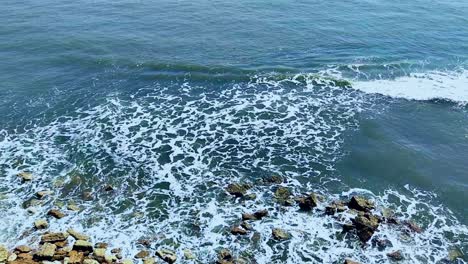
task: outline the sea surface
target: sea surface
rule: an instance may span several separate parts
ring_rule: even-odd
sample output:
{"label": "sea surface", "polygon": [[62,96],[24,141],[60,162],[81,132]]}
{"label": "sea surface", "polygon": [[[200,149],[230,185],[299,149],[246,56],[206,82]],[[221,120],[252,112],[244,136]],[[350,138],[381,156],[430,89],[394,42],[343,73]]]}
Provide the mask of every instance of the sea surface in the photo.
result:
{"label": "sea surface", "polygon": [[[390,263],[386,253],[400,249],[405,259],[399,263],[446,263],[449,252],[468,250],[468,0],[339,0],[275,0],[271,1],[179,0],[139,1],[135,0],[20,0],[0,0],[0,242],[11,247],[37,241],[39,232],[32,230],[33,222],[54,207],[63,208],[68,217],[50,221],[51,231],[72,227],[123,249],[128,256],[138,251],[137,239],[152,239],[152,249],[164,247],[176,250],[181,263],[191,263],[183,258],[183,249],[190,249],[201,263],[213,263],[220,248],[228,248],[236,255],[261,263],[342,263],[346,257],[365,263]],[[299,212],[296,207],[280,207],[272,196],[277,186],[257,184],[260,179],[278,174],[286,179],[282,184],[296,194],[314,191],[324,196],[324,204],[337,199],[347,200],[352,195],[362,195],[375,201],[378,211],[392,211],[398,218],[414,221],[425,230],[420,234],[406,234],[395,227],[383,227],[373,236],[389,239],[393,247],[382,250],[369,243],[364,249],[357,240],[343,237],[339,221],[320,212]],[[270,217],[252,224],[259,236],[236,237],[229,234],[229,227],[239,222],[241,213],[264,208],[270,211]],[[237,200],[224,191],[231,182],[252,182],[256,199],[248,201]],[[272,227],[283,228],[291,234],[291,240],[279,243],[271,241]],[[53,190],[54,194],[37,205],[31,199],[36,191]],[[20,183],[17,173],[30,171],[35,178],[30,183]],[[74,214],[65,209],[72,202],[83,210]],[[467,263],[466,256],[450,263]],[[106,185],[113,185],[114,191],[104,191]],[[33,204],[32,215],[24,208]]]}

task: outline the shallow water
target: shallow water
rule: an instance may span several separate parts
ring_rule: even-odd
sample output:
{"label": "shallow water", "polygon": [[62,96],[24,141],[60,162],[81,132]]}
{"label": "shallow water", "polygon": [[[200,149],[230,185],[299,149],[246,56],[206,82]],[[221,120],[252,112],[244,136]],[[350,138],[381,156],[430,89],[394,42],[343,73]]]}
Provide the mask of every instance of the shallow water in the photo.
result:
{"label": "shallow water", "polygon": [[[468,81],[467,68],[468,32],[466,28],[467,1],[360,1],[254,1],[160,1],[156,2],[132,1],[6,1],[0,2],[0,83],[0,242],[13,246],[38,237],[31,230],[32,223],[52,207],[74,202],[85,210],[61,220],[52,220],[51,226],[57,230],[70,226],[92,233],[97,239],[125,246],[127,253],[134,253],[138,247],[134,242],[141,238],[155,238],[154,247],[164,246],[177,250],[181,259],[183,248],[190,248],[202,262],[213,261],[219,248],[228,247],[237,255],[255,259],[259,263],[340,263],[346,256],[367,263],[387,263],[386,252],[401,249],[407,263],[443,263],[450,249],[468,250],[468,212],[466,208],[468,185]],[[228,183],[239,181],[255,182],[274,173],[289,179],[283,184],[297,194],[313,190],[322,194],[327,202],[359,193],[374,199],[379,209],[390,208],[401,218],[414,220],[424,228],[424,233],[406,237],[399,228],[382,227],[375,236],[392,240],[393,248],[381,251],[371,245],[363,250],[357,241],[339,236],[340,222],[319,212],[307,213],[278,206],[272,197],[276,186],[256,185],[252,191],[258,195],[254,201],[239,202],[223,191]],[[226,234],[227,229],[239,220],[240,214],[262,208],[270,209],[271,217],[253,224],[261,239],[256,243]],[[51,188],[56,192],[32,217],[22,208],[35,192]],[[291,240],[282,244],[270,241],[271,227],[281,227],[292,234]],[[30,170],[36,178],[30,183],[22,185],[15,174],[24,170]],[[83,200],[83,192],[93,191],[92,201]],[[102,190],[109,183],[117,190],[110,193]]]}

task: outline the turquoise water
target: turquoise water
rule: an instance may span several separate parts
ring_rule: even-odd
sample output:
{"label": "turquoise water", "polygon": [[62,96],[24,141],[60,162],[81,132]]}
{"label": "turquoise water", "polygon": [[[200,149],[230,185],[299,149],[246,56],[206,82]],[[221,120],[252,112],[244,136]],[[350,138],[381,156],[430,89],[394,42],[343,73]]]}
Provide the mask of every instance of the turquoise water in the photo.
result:
{"label": "turquoise water", "polygon": [[[134,242],[142,237],[154,239],[154,249],[164,245],[177,251],[180,257],[184,248],[190,248],[202,262],[214,261],[219,247],[229,247],[235,254],[257,259],[257,263],[340,263],[346,256],[367,263],[386,263],[388,250],[402,250],[407,263],[442,263],[451,249],[468,250],[468,162],[468,2],[464,1],[148,1],[4,1],[0,3],[0,132],[0,222],[0,242],[13,246],[32,238],[34,234],[23,235],[47,209],[72,202],[79,204],[84,211],[50,223],[55,230],[72,226],[93,234],[96,238],[124,246],[129,254],[138,250]],[[304,214],[292,208],[279,208],[272,198],[273,186],[255,186],[257,200],[239,203],[226,195],[223,187],[234,181],[255,182],[270,174],[280,174],[289,180],[285,184],[296,194],[313,190],[320,192],[328,201],[356,194],[369,196],[382,208],[392,208],[400,218],[414,220],[424,228],[424,233],[403,239],[399,230],[383,229],[376,235],[391,239],[393,247],[383,252],[371,246],[365,249],[336,235],[333,220],[318,213]],[[258,244],[226,235],[225,229],[238,221],[240,213],[268,207],[273,215],[267,221],[253,225],[262,238]],[[43,189],[54,189],[54,195],[31,216],[23,208],[23,202]],[[294,235],[289,242],[279,245],[269,242],[271,228],[280,226]],[[21,184],[15,175],[25,169],[36,175],[32,184]],[[83,192],[93,191],[93,201],[83,200]],[[101,189],[110,183],[117,190],[109,194]]]}

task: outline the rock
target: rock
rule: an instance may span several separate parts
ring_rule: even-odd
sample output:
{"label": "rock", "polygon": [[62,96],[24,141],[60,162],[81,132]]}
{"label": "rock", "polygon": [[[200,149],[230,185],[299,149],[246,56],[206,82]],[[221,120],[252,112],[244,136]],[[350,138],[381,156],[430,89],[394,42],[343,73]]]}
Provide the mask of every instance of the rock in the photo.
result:
{"label": "rock", "polygon": [[16,260],[17,258],[17,254],[13,253],[8,257],[7,262],[12,262]]}
{"label": "rock", "polygon": [[457,260],[458,259],[462,259],[464,256],[463,252],[458,248],[452,248],[449,252],[447,257],[449,261],[453,262]]}
{"label": "rock", "polygon": [[33,177],[32,173],[28,172],[20,172],[22,173],[18,173],[17,176],[21,178],[24,181],[30,181],[34,178]]}
{"label": "rock", "polygon": [[373,234],[375,232],[379,225],[379,219],[378,217],[371,214],[367,214],[363,215],[359,215],[357,216],[352,220],[355,228],[356,228],[359,239],[364,243],[368,241],[369,241]]}
{"label": "rock", "polygon": [[246,191],[252,187],[248,184],[232,183],[227,186],[226,190],[228,193],[237,197],[242,197],[248,192]]}
{"label": "rock", "polygon": [[83,264],[99,264],[99,262],[93,259],[85,259],[83,262]]}
{"label": "rock", "polygon": [[196,259],[195,255],[192,253],[190,249],[185,249],[183,250],[184,256],[185,258],[189,260],[191,260]]}
{"label": "rock", "polygon": [[422,233],[422,228],[412,221],[410,220],[406,220],[408,221],[404,221],[403,223],[407,228],[410,231],[416,233]]}
{"label": "rock", "polygon": [[317,206],[319,202],[317,197],[315,193],[312,193],[304,197],[298,198],[296,201],[298,202],[300,209],[305,211],[309,211],[316,207],[318,207]]}
{"label": "rock", "polygon": [[44,199],[44,198],[53,194],[53,192],[49,190],[43,190],[45,191],[40,191],[36,193],[36,196],[40,199]]}
{"label": "rock", "polygon": [[57,249],[52,259],[55,260],[62,260],[66,257],[67,257],[69,252],[65,250],[61,249]]}
{"label": "rock", "polygon": [[95,248],[93,254],[97,260],[98,259],[101,260],[105,258],[106,253],[106,249],[104,248]]}
{"label": "rock", "polygon": [[58,233],[50,233],[44,234],[41,238],[41,242],[44,243],[50,242],[51,243],[62,241],[66,240],[68,238],[69,234],[65,232],[60,232]]}
{"label": "rock", "polygon": [[29,199],[23,202],[22,207],[24,208],[28,208],[32,207],[41,206],[44,204],[44,201],[34,198],[30,198],[32,199]]}
{"label": "rock", "polygon": [[117,262],[118,259],[116,255],[108,254],[107,253],[104,257],[105,262],[108,263],[112,263]]}
{"label": "rock", "polygon": [[253,193],[249,194],[247,194],[244,196],[242,197],[246,200],[255,200],[257,197],[257,195]]}
{"label": "rock", "polygon": [[218,261],[219,259],[218,263],[220,263],[220,261],[229,261],[233,260],[233,257],[231,253],[228,249],[221,249],[219,253],[218,254]]}
{"label": "rock", "polygon": [[15,249],[17,252],[22,253],[26,253],[31,252],[32,249],[29,247],[25,245],[19,245],[21,246],[17,246]]}
{"label": "rock", "polygon": [[71,204],[70,203],[67,207],[68,210],[73,211],[80,211],[80,209],[77,205]]}
{"label": "rock", "polygon": [[230,231],[233,235],[246,235],[247,233],[247,231],[239,227],[232,227]]}
{"label": "rock", "polygon": [[163,249],[161,250],[156,251],[156,255],[166,262],[169,263],[175,263],[176,259],[177,261],[177,257],[174,251]]}
{"label": "rock", "polygon": [[244,221],[241,223],[241,227],[245,229],[246,230],[253,230],[253,227],[248,223]]}
{"label": "rock", "polygon": [[122,249],[120,248],[115,248],[111,250],[111,253],[117,254],[122,252]]}
{"label": "rock", "polygon": [[246,221],[247,220],[258,220],[253,214],[243,213],[242,216],[242,220]]}
{"label": "rock", "polygon": [[283,183],[283,178],[280,176],[276,175],[272,175],[272,176],[265,177],[263,178],[263,182],[267,184],[279,184]]}
{"label": "rock", "polygon": [[58,247],[62,248],[68,245],[68,241],[66,240],[64,241],[55,242],[54,244]]}
{"label": "rock", "polygon": [[77,240],[82,240],[87,241],[91,238],[90,237],[75,230],[70,228],[70,229],[67,230],[67,231],[71,236]]}
{"label": "rock", "polygon": [[78,251],[84,251],[91,252],[93,251],[93,247],[91,243],[89,241],[81,240],[77,240],[73,246],[73,250]]}
{"label": "rock", "polygon": [[45,229],[49,227],[49,225],[46,219],[39,219],[34,222],[34,225],[37,230],[38,229]]}
{"label": "rock", "polygon": [[281,229],[277,228],[273,228],[272,231],[272,235],[275,240],[284,240],[289,239],[289,234],[285,231]]}
{"label": "rock", "polygon": [[57,247],[56,246],[56,245],[49,243],[44,243],[38,252],[35,253],[35,257],[39,260],[51,260],[55,253]]}
{"label": "rock", "polygon": [[150,255],[149,251],[145,250],[141,250],[141,251],[137,253],[134,257],[138,259],[143,259],[149,256]]}
{"label": "rock", "polygon": [[11,264],[37,264],[39,263],[31,259],[18,259],[16,260],[8,263]]}
{"label": "rock", "polygon": [[143,264],[155,264],[156,262],[154,258],[150,257],[151,258],[147,258],[143,260]]}
{"label": "rock", "polygon": [[329,205],[325,207],[325,214],[329,215],[333,215],[337,213],[346,211],[345,202],[341,201],[334,201]]}
{"label": "rock", "polygon": [[82,199],[86,201],[90,201],[93,200],[93,193],[89,191],[85,191],[87,192],[83,192],[82,195]]}
{"label": "rock", "polygon": [[137,245],[138,244],[142,245],[146,247],[150,247],[151,245],[151,240],[147,239],[140,239],[137,241]]}
{"label": "rock", "polygon": [[2,245],[0,245],[0,263],[3,263],[7,261],[9,252],[8,253],[8,249]]}
{"label": "rock", "polygon": [[69,253],[69,258],[68,262],[71,264],[75,264],[82,263],[82,262],[84,258],[84,253],[82,252],[80,252],[73,250]]}
{"label": "rock", "polygon": [[30,254],[26,253],[21,253],[17,254],[17,260],[32,260],[33,258],[34,257]]}
{"label": "rock", "polygon": [[37,213],[37,209],[32,207],[31,207],[27,208],[27,210],[28,214],[33,215]]}
{"label": "rock", "polygon": [[283,200],[287,200],[291,195],[291,193],[288,188],[280,186],[280,187],[277,188],[275,192],[275,197],[278,199]]}
{"label": "rock", "polygon": [[361,264],[358,262],[356,262],[349,259],[345,259],[345,260],[344,264]]}
{"label": "rock", "polygon": [[254,214],[250,214],[246,213],[242,214],[242,220],[259,220],[266,216],[268,216],[268,211],[265,209],[252,213]]}
{"label": "rock", "polygon": [[53,217],[57,219],[60,219],[66,216],[65,214],[60,211],[56,209],[52,209],[46,214]]}
{"label": "rock", "polygon": [[395,261],[399,261],[404,259],[403,255],[402,255],[401,251],[398,250],[393,252],[387,254],[387,255],[391,260]]}
{"label": "rock", "polygon": [[393,245],[391,241],[387,239],[377,239],[373,240],[375,246],[377,246],[378,250],[382,251],[387,248],[390,247],[394,246]]}
{"label": "rock", "polygon": [[104,187],[104,191],[108,192],[113,191],[114,191],[114,187],[111,185],[109,184]]}
{"label": "rock", "polygon": [[124,259],[124,261],[123,259],[121,263],[124,264],[133,264],[133,261],[130,259]]}
{"label": "rock", "polygon": [[109,244],[100,242],[95,244],[95,248],[107,249],[108,247],[108,245]]}
{"label": "rock", "polygon": [[348,207],[351,209],[355,209],[355,210],[367,212],[370,211],[375,208],[374,203],[371,201],[362,197],[357,196],[353,196],[350,201],[349,200]]}

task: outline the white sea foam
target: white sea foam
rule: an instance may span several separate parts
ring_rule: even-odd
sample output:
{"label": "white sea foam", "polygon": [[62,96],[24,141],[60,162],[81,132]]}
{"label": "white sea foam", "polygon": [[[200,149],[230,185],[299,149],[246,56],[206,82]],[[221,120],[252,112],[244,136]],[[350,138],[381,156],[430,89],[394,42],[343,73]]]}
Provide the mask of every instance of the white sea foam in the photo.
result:
{"label": "white sea foam", "polygon": [[[459,224],[449,211],[431,205],[431,195],[409,189],[406,196],[390,190],[380,196],[362,188],[336,194],[325,187],[328,182],[338,180],[332,177],[336,160],[340,157],[344,131],[358,127],[355,115],[360,111],[363,98],[356,90],[332,86],[329,80],[299,75],[289,79],[256,78],[250,83],[212,89],[187,83],[180,85],[156,86],[141,90],[129,97],[115,96],[102,105],[80,110],[72,116],[62,116],[46,125],[26,127],[24,132],[2,131],[0,135],[1,193],[6,195],[0,202],[0,240],[11,245],[25,243],[38,235],[30,232],[33,220],[40,217],[57,202],[78,201],[84,210],[79,213],[70,213],[64,220],[51,220],[51,230],[61,230],[72,227],[91,233],[98,241],[107,241],[126,249],[125,253],[134,254],[137,248],[134,242],[142,237],[156,240],[154,247],[164,246],[175,249],[182,260],[182,249],[190,248],[204,264],[216,259],[216,250],[222,247],[230,248],[236,255],[256,259],[257,263],[331,263],[350,257],[365,263],[381,263],[387,261],[386,252],[371,247],[364,249],[353,239],[342,238],[340,224],[352,217],[346,213],[337,219],[324,215],[319,211],[312,213],[299,212],[295,207],[279,208],[272,197],[274,186],[257,186],[251,191],[257,194],[256,200],[242,202],[224,194],[224,186],[233,181],[254,181],[265,175],[278,174],[286,176],[290,180],[283,184],[297,194],[316,189],[329,201],[358,193],[372,197],[380,207],[390,207],[402,218],[409,220],[421,215],[432,221],[423,223],[426,231],[402,241],[400,229],[381,228],[376,235],[392,240],[395,249],[401,249],[409,263],[429,263],[445,258],[449,248],[458,245],[457,236],[468,234],[465,226]],[[257,246],[251,242],[250,236],[241,239],[229,234],[228,227],[239,223],[240,213],[269,208],[270,216],[252,224],[260,236]],[[38,212],[30,218],[20,204],[42,189],[54,189],[53,201],[37,207]],[[270,240],[272,227],[281,227],[293,236],[288,242],[275,243]],[[36,177],[30,184],[20,184],[15,174],[23,170],[30,170]],[[93,189],[94,201],[81,201],[81,193]],[[109,183],[115,186],[116,192],[103,192],[102,187]],[[451,241],[445,234],[456,237]]]}

